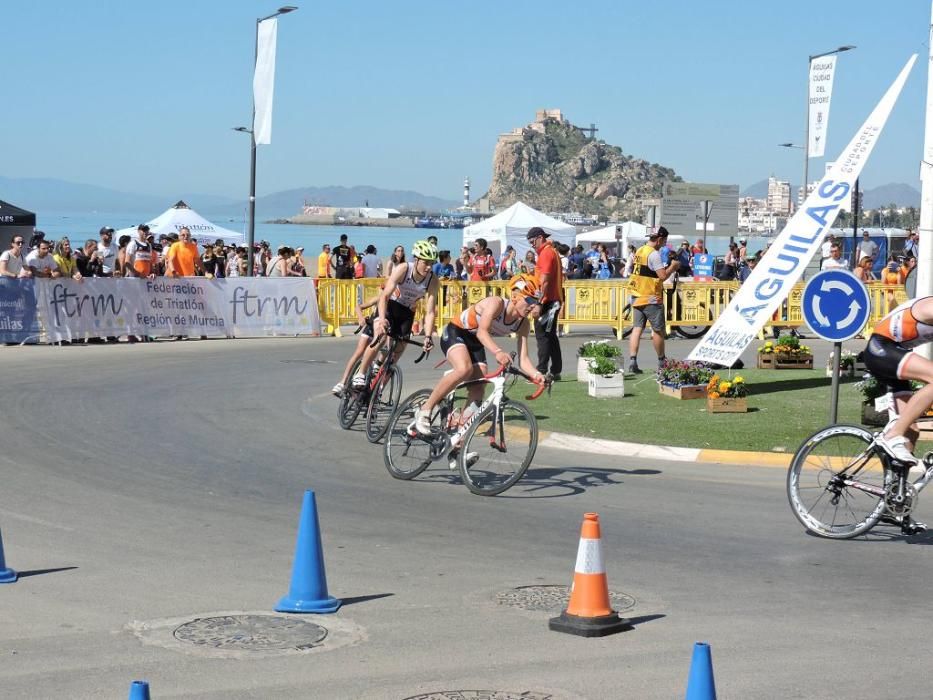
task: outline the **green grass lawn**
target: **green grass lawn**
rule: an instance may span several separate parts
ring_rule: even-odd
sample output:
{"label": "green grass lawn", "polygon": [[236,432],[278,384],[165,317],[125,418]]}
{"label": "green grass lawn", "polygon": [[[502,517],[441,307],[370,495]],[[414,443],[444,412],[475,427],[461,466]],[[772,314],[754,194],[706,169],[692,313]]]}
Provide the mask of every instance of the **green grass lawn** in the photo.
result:
{"label": "green grass lawn", "polygon": [[[538,418],[540,429],[592,437],[652,444],[701,448],[787,452],[793,453],[807,436],[829,423],[831,381],[821,367],[816,370],[767,370],[747,369],[720,373],[725,378],[742,375],[750,389],[748,413],[707,414],[705,400],[680,400],[660,395],[653,374],[626,375],[624,398],[598,399],[589,397],[584,382],[564,381],[555,384],[550,399],[546,395],[530,404]],[[854,385],[857,380],[847,379],[840,386],[838,422],[860,424],[860,396]],[[517,387],[510,394],[518,399],[524,389]]]}

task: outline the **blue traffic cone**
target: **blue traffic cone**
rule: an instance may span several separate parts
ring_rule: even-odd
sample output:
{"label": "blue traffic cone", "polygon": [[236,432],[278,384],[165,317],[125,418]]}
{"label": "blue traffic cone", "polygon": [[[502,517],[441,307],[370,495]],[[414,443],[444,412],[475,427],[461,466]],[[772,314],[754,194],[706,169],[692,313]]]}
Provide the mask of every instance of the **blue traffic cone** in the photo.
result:
{"label": "blue traffic cone", "polygon": [[6,567],[2,539],[2,532],[0,532],[0,584],[5,583],[11,583],[16,581],[18,576],[17,572],[10,568]]}
{"label": "blue traffic cone", "polygon": [[145,681],[133,681],[131,685],[128,700],[150,700],[149,684]]}
{"label": "blue traffic cone", "polygon": [[328,595],[323,554],[314,491],[306,490],[300,518],[292,576],[288,594],[279,601],[275,608],[276,612],[303,613],[332,613],[340,608],[342,601]]}
{"label": "blue traffic cone", "polygon": [[716,700],[716,693],[711,658],[711,651],[708,643],[697,642],[694,647],[685,700]]}

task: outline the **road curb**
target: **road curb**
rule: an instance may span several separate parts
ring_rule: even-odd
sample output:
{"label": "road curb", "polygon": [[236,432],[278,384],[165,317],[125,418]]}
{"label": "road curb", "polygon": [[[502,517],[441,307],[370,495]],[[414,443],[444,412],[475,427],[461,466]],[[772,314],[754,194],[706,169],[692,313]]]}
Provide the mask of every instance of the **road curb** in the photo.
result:
{"label": "road curb", "polygon": [[651,445],[629,442],[587,438],[580,436],[542,430],[538,440],[541,446],[578,452],[675,461],[732,464],[743,464],[751,466],[768,466],[785,468],[789,466],[792,458],[792,454],[763,452],[689,448],[668,446]]}

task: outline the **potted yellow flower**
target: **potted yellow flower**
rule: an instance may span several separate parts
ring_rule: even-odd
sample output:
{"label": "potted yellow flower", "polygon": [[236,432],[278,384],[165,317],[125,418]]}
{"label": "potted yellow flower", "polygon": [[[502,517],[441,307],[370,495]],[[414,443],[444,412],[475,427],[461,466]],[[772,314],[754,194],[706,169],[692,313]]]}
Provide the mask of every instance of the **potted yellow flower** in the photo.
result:
{"label": "potted yellow flower", "polygon": [[742,376],[737,376],[730,381],[721,378],[715,374],[710,380],[707,386],[707,409],[709,413],[720,413],[747,412],[747,397],[749,390]]}

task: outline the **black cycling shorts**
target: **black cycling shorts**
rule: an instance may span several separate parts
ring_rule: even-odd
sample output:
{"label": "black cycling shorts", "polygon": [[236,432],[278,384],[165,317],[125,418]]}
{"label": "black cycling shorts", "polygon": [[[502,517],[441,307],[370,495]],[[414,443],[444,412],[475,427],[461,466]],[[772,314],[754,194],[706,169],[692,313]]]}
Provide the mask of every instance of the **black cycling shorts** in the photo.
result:
{"label": "black cycling shorts", "polygon": [[907,391],[912,391],[910,381],[900,378],[899,374],[905,360],[912,350],[901,345],[893,340],[877,334],[871,334],[863,356],[866,368],[875,378],[886,384],[891,392],[897,393]]}
{"label": "black cycling shorts", "polygon": [[449,349],[456,345],[461,344],[467,348],[471,359],[474,364],[487,364],[485,349],[474,333],[461,328],[449,322],[445,327],[440,340],[440,346],[445,355],[448,353]]}
{"label": "black cycling shorts", "polygon": [[[388,332],[392,335],[399,338],[406,339],[410,338],[412,331],[412,327],[414,320],[414,311],[408,307],[393,300],[387,300],[386,312],[388,324]],[[362,333],[372,338],[374,333],[371,321],[368,321]],[[375,318],[375,314],[370,318]]]}

